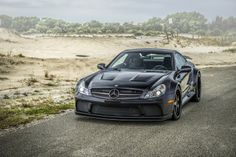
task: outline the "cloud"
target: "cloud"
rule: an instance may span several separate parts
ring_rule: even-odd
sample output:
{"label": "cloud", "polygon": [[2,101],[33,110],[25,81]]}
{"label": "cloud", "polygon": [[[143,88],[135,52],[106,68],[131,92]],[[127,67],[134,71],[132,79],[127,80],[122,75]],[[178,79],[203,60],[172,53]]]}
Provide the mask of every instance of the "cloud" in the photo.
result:
{"label": "cloud", "polygon": [[177,12],[188,11],[197,11],[204,14],[207,18],[212,19],[217,15],[228,16],[235,16],[236,4],[235,0],[68,0],[70,1],[64,0],[0,0],[0,14],[6,14],[14,16],[32,16],[60,18],[72,21],[88,21],[94,19],[105,21],[142,21],[155,16],[163,17],[169,14]]}

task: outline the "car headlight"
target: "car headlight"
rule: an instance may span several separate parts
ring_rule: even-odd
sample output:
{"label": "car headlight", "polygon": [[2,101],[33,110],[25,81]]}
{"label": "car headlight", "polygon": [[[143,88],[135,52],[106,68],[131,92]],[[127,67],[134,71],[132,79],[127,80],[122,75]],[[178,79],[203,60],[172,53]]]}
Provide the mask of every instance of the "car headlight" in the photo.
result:
{"label": "car headlight", "polygon": [[159,85],[151,91],[148,92],[145,96],[145,98],[153,98],[161,96],[161,95],[165,94],[166,90],[166,86],[164,84],[160,84],[162,85]]}
{"label": "car headlight", "polygon": [[85,87],[85,81],[81,81],[79,84],[78,86],[77,84],[76,90],[76,94],[79,94],[90,95],[90,93],[89,89]]}

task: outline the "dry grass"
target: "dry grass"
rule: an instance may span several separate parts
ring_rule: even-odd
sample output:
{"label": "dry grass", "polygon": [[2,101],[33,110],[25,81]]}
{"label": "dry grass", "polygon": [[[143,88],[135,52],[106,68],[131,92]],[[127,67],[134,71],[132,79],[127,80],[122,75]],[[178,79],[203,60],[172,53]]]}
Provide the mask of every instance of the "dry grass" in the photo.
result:
{"label": "dry grass", "polygon": [[5,57],[7,55],[0,53],[0,57]]}
{"label": "dry grass", "polygon": [[27,79],[24,79],[23,81],[27,86],[31,86],[38,82],[39,82],[36,78],[32,77],[31,77]]}
{"label": "dry grass", "polygon": [[19,57],[11,57],[7,55],[1,54],[0,55],[0,74],[6,74],[10,73],[11,70],[15,68],[15,66],[17,66],[21,64],[25,64],[25,61],[20,59]]}
{"label": "dry grass", "polygon": [[23,58],[26,57],[21,53],[17,55],[14,56],[18,57]]}
{"label": "dry grass", "polygon": [[52,74],[48,74],[50,73],[46,70],[44,73],[44,76],[46,80],[53,80],[57,77],[56,76]]}
{"label": "dry grass", "polygon": [[11,72],[7,69],[9,68],[5,66],[1,66],[0,69],[0,74],[5,74]]}
{"label": "dry grass", "polygon": [[0,77],[0,81],[7,80],[9,79],[6,77]]}
{"label": "dry grass", "polygon": [[3,65],[14,65],[23,64],[24,62],[15,58],[15,57],[2,56],[1,58],[0,56],[0,63],[1,67]]}
{"label": "dry grass", "polygon": [[57,86],[57,83],[53,82],[48,82],[50,83],[45,83],[44,85],[52,87]]}
{"label": "dry grass", "polygon": [[231,49],[227,49],[222,52],[232,53],[236,53],[236,48],[229,48]]}

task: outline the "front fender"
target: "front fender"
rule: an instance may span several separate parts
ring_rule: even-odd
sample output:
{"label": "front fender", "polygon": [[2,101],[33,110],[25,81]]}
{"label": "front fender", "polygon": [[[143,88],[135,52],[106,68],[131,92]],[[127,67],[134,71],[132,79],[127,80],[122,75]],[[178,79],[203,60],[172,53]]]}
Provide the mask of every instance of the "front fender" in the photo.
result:
{"label": "front fender", "polygon": [[192,79],[194,80],[192,80],[193,82],[194,87],[197,83],[199,77],[201,77],[201,73],[200,70],[199,70],[196,68],[194,68],[193,71],[193,75]]}

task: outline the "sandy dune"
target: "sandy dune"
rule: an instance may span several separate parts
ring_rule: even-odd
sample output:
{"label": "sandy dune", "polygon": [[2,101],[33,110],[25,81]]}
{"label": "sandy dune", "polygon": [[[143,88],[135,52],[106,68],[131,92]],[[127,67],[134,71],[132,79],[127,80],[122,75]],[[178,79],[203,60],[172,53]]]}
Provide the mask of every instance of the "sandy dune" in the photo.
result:
{"label": "sandy dune", "polygon": [[149,47],[154,48],[164,48],[175,49],[185,53],[207,53],[212,52],[217,53],[221,52],[226,49],[232,48],[233,47],[228,47],[210,46],[202,44],[198,42],[194,41],[190,43],[186,44],[186,41],[181,41],[181,43],[177,43],[175,39],[168,44],[165,44],[164,37],[161,36],[157,37],[120,37],[104,36],[90,37],[92,36],[84,37],[42,37],[32,36],[22,37],[8,30],[2,29],[0,27],[0,52],[4,54],[9,54],[16,55],[20,53],[28,57],[47,58],[76,58],[76,55],[87,55],[91,57],[96,57],[101,58],[113,56],[125,49]]}

